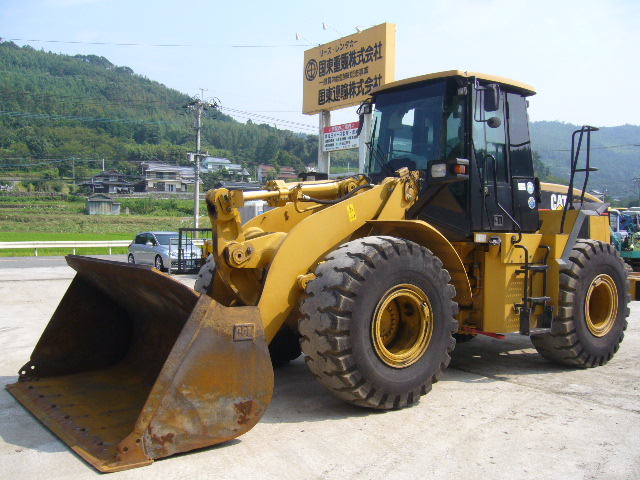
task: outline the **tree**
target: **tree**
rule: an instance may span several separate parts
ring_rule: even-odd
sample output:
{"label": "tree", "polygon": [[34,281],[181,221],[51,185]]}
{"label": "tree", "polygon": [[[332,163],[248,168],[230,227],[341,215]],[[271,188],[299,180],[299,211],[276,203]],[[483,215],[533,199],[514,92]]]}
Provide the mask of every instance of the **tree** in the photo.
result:
{"label": "tree", "polygon": [[218,187],[220,183],[224,180],[224,174],[220,171],[216,171],[214,172],[210,172],[199,174],[202,181],[202,185],[203,191],[211,190]]}
{"label": "tree", "polygon": [[280,150],[276,156],[274,163],[274,165],[283,166],[288,166],[292,167],[298,171],[304,171],[305,166],[301,159],[291,153],[284,150]]}
{"label": "tree", "polygon": [[275,159],[278,152],[280,148],[280,141],[278,137],[274,134],[269,134],[258,146],[256,153],[256,160],[263,163],[267,163],[271,164]]}
{"label": "tree", "polygon": [[550,172],[549,167],[545,165],[542,161],[538,152],[533,151],[532,153],[534,173],[538,177],[542,180],[546,180],[550,176]]}
{"label": "tree", "polygon": [[48,144],[44,138],[38,137],[32,136],[34,137],[27,137],[25,142],[32,156],[39,158],[44,157],[47,152],[48,148]]}

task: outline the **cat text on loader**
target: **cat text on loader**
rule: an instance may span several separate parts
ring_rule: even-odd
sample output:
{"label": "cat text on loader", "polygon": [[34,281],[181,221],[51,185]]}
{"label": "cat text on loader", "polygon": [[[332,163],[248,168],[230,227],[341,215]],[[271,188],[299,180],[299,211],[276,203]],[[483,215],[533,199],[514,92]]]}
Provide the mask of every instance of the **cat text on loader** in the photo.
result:
{"label": "cat text on loader", "polygon": [[[372,96],[373,122],[367,174],[339,180],[296,183],[270,182],[264,191],[247,192],[218,189],[206,194],[213,231],[213,253],[201,271],[195,292],[152,268],[70,256],[67,262],[78,272],[15,384],[7,388],[29,410],[81,456],[101,471],[115,471],[147,464],[155,459],[228,440],[248,431],[260,418],[272,398],[273,365],[299,356],[301,347],[312,373],[336,396],[355,405],[377,409],[395,409],[410,406],[429,391],[447,366],[456,341],[469,340],[479,333],[499,337],[511,331],[530,336],[536,349],[548,360],[580,368],[602,365],[612,358],[622,340],[628,313],[628,290],[623,262],[609,243],[609,223],[602,206],[568,202],[564,210],[538,211],[539,184],[533,173],[526,108],[532,87],[502,78],[469,72],[449,71],[388,84]],[[247,200],[264,199],[274,208],[242,225],[238,210]],[[585,187],[590,167],[580,168],[572,155],[571,189],[575,172],[584,171]],[[590,136],[591,126],[579,131],[578,152],[583,135]]]}

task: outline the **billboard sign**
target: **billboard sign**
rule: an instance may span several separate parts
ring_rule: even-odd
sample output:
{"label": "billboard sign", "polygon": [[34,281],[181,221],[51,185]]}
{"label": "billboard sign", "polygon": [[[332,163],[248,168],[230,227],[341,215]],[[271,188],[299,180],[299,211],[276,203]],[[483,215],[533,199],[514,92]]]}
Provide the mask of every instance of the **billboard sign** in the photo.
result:
{"label": "billboard sign", "polygon": [[303,90],[303,114],[314,114],[324,110],[328,111],[361,104],[375,88],[395,80],[395,24],[385,23],[308,50],[304,53]]}
{"label": "billboard sign", "polygon": [[358,122],[354,122],[344,124],[324,127],[323,132],[323,150],[326,152],[349,149],[358,148],[359,146],[359,138],[357,134],[360,123]]}

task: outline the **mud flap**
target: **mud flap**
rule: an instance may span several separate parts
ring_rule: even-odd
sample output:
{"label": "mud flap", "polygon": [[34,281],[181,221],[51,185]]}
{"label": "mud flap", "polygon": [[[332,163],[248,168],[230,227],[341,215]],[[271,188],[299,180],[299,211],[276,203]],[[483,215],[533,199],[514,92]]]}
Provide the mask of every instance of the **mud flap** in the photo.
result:
{"label": "mud flap", "polygon": [[258,307],[225,307],[206,295],[200,296],[191,289],[150,267],[72,256],[66,260],[77,274],[45,330],[29,361],[21,370],[18,382],[7,386],[9,392],[78,454],[102,472],[112,472],[149,464],[155,459],[227,441],[248,431],[259,421],[270,401],[273,388],[273,373]]}

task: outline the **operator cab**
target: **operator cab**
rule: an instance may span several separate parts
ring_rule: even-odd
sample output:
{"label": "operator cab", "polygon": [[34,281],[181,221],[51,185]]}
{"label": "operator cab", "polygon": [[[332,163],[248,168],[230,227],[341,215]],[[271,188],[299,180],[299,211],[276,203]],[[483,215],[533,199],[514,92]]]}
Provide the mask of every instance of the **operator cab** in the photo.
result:
{"label": "operator cab", "polygon": [[469,240],[476,231],[517,232],[534,232],[539,228],[538,209],[539,184],[534,176],[529,133],[526,97],[536,93],[530,86],[502,78],[477,73],[454,70],[417,77],[388,84],[374,93],[373,100],[375,107],[372,120],[372,132],[367,162],[368,174],[375,183],[404,167],[420,171],[423,184],[418,202],[409,210],[408,217],[424,220],[439,228],[454,240]]}

